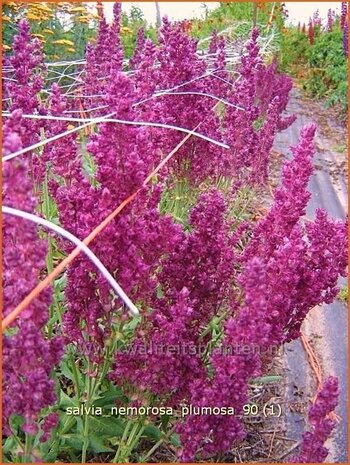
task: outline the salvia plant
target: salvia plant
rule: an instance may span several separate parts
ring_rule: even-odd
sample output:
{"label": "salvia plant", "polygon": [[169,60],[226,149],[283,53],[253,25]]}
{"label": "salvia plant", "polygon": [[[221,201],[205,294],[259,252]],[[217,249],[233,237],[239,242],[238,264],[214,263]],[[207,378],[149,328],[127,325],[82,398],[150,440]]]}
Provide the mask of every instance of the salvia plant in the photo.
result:
{"label": "salvia plant", "polygon": [[340,23],[341,29],[344,29],[345,24],[347,20],[348,12],[348,6],[347,2],[341,2],[341,12]]}
{"label": "salvia plant", "polygon": [[334,10],[330,9],[329,8],[327,15],[327,30],[328,32],[332,32],[335,21],[335,14]]}
{"label": "salvia plant", "polygon": [[343,30],[343,50],[345,57],[348,57],[348,41],[349,43],[348,34],[348,20],[346,19]]}
{"label": "salvia plant", "polygon": [[[284,162],[279,186],[275,189],[271,205],[258,222],[241,208],[241,198],[249,202],[248,192],[262,191],[268,180],[272,145],[276,134],[292,124],[296,116],[285,114],[292,81],[279,73],[277,60],[265,63],[258,44],[259,31],[254,28],[237,64],[231,65],[228,40],[214,32],[210,42],[208,60],[197,53],[197,43],[180,27],[164,19],[155,44],[140,30],[132,59],[125,61],[120,38],[120,4],[115,4],[112,26],[101,16],[95,45],[88,45],[84,67],[80,68],[78,86],[73,92],[60,84],[45,85],[46,72],[39,43],[30,36],[28,23],[21,21],[8,68],[14,78],[5,81],[6,115],[3,131],[3,204],[5,208],[3,228],[3,314],[6,318],[75,246],[71,241],[12,212],[21,211],[59,226],[83,242],[118,206],[122,207],[88,245],[110,276],[100,272],[86,254],[79,253],[62,274],[39,292],[5,329],[3,339],[3,416],[5,457],[21,461],[85,461],[102,452],[113,462],[147,461],[163,442],[174,445],[179,461],[205,460],[229,451],[247,436],[242,407],[249,402],[249,382],[269,372],[269,351],[299,337],[303,319],[315,305],[331,302],[336,297],[338,276],[344,276],[347,264],[347,223],[333,219],[320,209],[312,221],[303,221],[310,194],[307,188],[313,169],[315,125],[304,126],[290,159]],[[304,434],[297,462],[322,461],[328,456],[324,443],[335,426],[329,416],[338,403],[337,379],[327,378],[309,413],[310,430]],[[203,408],[234,408],[236,415],[192,414],[182,417],[178,410],[187,405]],[[135,407],[134,414],[107,416],[110,408]],[[139,407],[165,407],[172,412],[139,414]],[[88,413],[99,406],[104,411],[101,417]],[[78,132],[71,131],[84,120],[90,122]],[[130,307],[140,314],[131,318]],[[80,415],[67,414],[77,408]]]}
{"label": "salvia plant", "polygon": [[308,25],[308,37],[310,45],[313,45],[315,40],[315,32],[313,19],[310,17]]}

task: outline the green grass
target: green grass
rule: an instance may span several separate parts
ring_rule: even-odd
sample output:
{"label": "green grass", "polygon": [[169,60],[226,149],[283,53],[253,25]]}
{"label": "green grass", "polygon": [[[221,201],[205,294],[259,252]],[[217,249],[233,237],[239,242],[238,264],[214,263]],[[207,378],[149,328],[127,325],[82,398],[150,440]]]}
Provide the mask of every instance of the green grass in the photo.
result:
{"label": "green grass", "polygon": [[338,299],[347,304],[348,302],[348,288],[349,287],[345,286],[341,288],[338,295]]}

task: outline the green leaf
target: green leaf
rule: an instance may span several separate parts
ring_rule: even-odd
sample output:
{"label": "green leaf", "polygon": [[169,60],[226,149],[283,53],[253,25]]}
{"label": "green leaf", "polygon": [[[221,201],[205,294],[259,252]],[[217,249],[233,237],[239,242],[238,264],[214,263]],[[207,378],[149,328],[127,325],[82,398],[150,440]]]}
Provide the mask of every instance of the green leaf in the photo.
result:
{"label": "green leaf", "polygon": [[94,452],[96,453],[113,452],[113,449],[107,446],[105,442],[108,441],[108,437],[104,436],[100,437],[94,436],[90,436],[90,440],[89,449]]}
{"label": "green leaf", "polygon": [[279,381],[283,378],[281,376],[277,375],[269,375],[261,377],[252,379],[251,382],[253,384],[263,384],[274,383]]}
{"label": "green leaf", "polygon": [[23,417],[19,415],[12,415],[10,419],[10,424],[11,430],[17,432],[19,428],[23,425],[24,421]]}
{"label": "green leaf", "polygon": [[64,357],[60,364],[60,370],[63,375],[68,379],[72,381],[74,381],[73,373],[72,372],[69,367],[68,362],[68,358],[66,357]]}
{"label": "green leaf", "polygon": [[108,389],[100,394],[99,398],[94,401],[94,406],[97,407],[113,407],[115,406],[115,402],[117,399],[121,399],[127,402],[127,398],[123,393],[121,389],[114,386],[110,386]]}
{"label": "green leaf", "polygon": [[77,399],[69,397],[62,389],[60,392],[59,408],[65,410],[66,410],[67,407],[75,407],[79,406],[79,403]]}
{"label": "green leaf", "polygon": [[125,323],[124,330],[127,331],[133,331],[141,321],[141,316],[139,316],[132,318],[126,325]]}
{"label": "green leaf", "polygon": [[2,450],[4,454],[6,454],[16,449],[18,445],[16,441],[13,436],[11,436],[7,438],[3,445]]}
{"label": "green leaf", "polygon": [[120,436],[123,434],[124,428],[123,422],[120,418],[111,416],[100,416],[96,415],[89,417],[89,429],[91,436],[95,435],[102,436],[110,436],[108,437],[116,436]]}
{"label": "green leaf", "polygon": [[161,423],[162,429],[165,433],[166,432],[169,422],[171,418],[171,416],[166,414],[165,415],[161,415]]}
{"label": "green leaf", "polygon": [[150,439],[157,441],[159,441],[162,436],[162,433],[159,428],[152,424],[148,424],[144,429],[143,435]]}
{"label": "green leaf", "polygon": [[54,439],[48,441],[42,445],[41,446],[41,450],[43,454],[44,461],[47,463],[54,463],[57,459],[58,454],[60,450],[60,443],[58,440]]}
{"label": "green leaf", "polygon": [[81,452],[83,444],[83,439],[81,435],[79,434],[65,434],[60,436],[63,444],[62,443],[60,448],[62,450],[72,448],[74,451]]}
{"label": "green leaf", "polygon": [[173,433],[170,437],[170,442],[176,447],[181,447],[181,444],[179,436],[177,433]]}
{"label": "green leaf", "polygon": [[114,446],[119,445],[121,440],[120,437],[116,437],[116,436],[114,437],[110,437],[108,438],[108,442]]}

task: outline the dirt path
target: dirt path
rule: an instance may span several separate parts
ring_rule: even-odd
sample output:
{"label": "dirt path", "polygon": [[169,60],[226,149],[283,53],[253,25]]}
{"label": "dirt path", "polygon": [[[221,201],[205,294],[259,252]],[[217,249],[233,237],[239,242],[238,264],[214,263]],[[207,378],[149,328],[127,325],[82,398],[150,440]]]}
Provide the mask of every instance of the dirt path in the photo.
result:
{"label": "dirt path", "polygon": [[[307,218],[314,218],[316,208],[324,208],[333,218],[344,218],[347,213],[347,130],[336,122],[331,111],[322,106],[322,104],[304,99],[298,90],[294,88],[287,111],[298,115],[297,121],[289,128],[278,136],[273,149],[286,156],[290,156],[289,145],[297,143],[301,127],[309,122],[315,122],[318,126],[316,141],[317,152],[314,159],[315,171],[308,187],[312,195],[307,211]],[[347,376],[347,306],[335,300],[334,304],[313,308],[303,326],[303,332],[307,336],[321,363],[325,376],[334,375],[340,379],[341,395],[337,413],[342,418],[333,437],[327,444],[331,452],[326,462],[348,462],[347,449],[347,385],[348,381]],[[284,357],[289,379],[285,409],[286,429],[298,440],[305,427],[305,412],[316,390],[316,383],[300,340],[287,344]]]}

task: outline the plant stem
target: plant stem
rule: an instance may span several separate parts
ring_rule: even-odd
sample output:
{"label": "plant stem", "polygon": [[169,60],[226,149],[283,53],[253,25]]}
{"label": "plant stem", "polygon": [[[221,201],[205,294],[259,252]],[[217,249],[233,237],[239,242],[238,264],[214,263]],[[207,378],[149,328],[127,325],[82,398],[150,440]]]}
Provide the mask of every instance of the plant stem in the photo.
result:
{"label": "plant stem", "polygon": [[[207,327],[200,335],[200,339],[204,338],[204,337],[212,331],[212,326],[211,328],[210,322]],[[220,324],[222,320],[226,318],[227,314],[227,311],[225,311],[222,315],[217,318],[216,323],[218,325]]]}
{"label": "plant stem", "polygon": [[12,429],[12,436],[13,438],[16,442],[18,446],[19,446],[23,453],[25,453],[25,447],[20,440],[15,432],[14,433]]}
{"label": "plant stem", "polygon": [[74,356],[73,352],[71,350],[70,354],[70,358],[72,366],[72,370],[74,379],[74,382],[76,390],[76,395],[79,400],[81,399],[81,393],[79,383],[79,378],[77,368],[75,363]]}
{"label": "plant stem", "polygon": [[31,441],[31,437],[30,435],[26,433],[25,436],[25,440],[24,455],[24,459],[25,463],[28,462],[30,462],[30,457]]}
{"label": "plant stem", "polygon": [[128,450],[128,457],[136,445],[143,432],[144,428],[144,425],[137,422],[134,426],[129,437],[127,442]]}
{"label": "plant stem", "polygon": [[128,432],[132,424],[132,422],[130,421],[128,421],[123,433],[122,437],[119,444],[117,451],[112,463],[119,463],[119,458],[124,448],[124,443],[128,434]]}
{"label": "plant stem", "polygon": [[[60,432],[60,436],[61,436],[67,432],[75,422],[76,420],[74,416],[71,416],[67,418],[65,424],[64,424],[62,429]],[[57,438],[51,444],[49,453],[51,452],[59,440],[59,438]]]}
{"label": "plant stem", "polygon": [[[42,187],[42,205],[41,212],[44,218],[50,221],[52,220],[51,215],[50,203],[52,203],[49,192],[48,187],[48,172],[46,172],[44,181]],[[50,306],[50,312],[48,326],[47,328],[48,332],[48,337],[51,338],[52,337],[53,323],[53,319],[55,312],[55,307],[57,310],[57,314],[60,324],[62,324],[62,316],[59,310],[59,305],[58,296],[55,290],[53,294],[53,300]],[[54,267],[54,263],[53,256],[55,248],[55,240],[47,234],[48,251],[47,252],[46,261],[47,273],[49,274],[53,271]]]}
{"label": "plant stem", "polygon": [[[124,463],[129,461],[130,454],[136,446],[144,430],[143,419],[142,422],[137,421],[135,422],[129,420],[125,429],[117,451],[113,461],[113,463]],[[131,425],[133,425],[129,436],[128,435]]]}
{"label": "plant stem", "polygon": [[172,429],[165,434],[164,434],[162,438],[157,441],[154,445],[140,460],[140,462],[145,462],[158,448],[161,444],[171,436],[174,432],[174,428],[172,428]]}
{"label": "plant stem", "polygon": [[144,456],[140,459],[140,462],[144,462],[157,450],[160,445],[164,442],[165,438],[161,438]]}
{"label": "plant stem", "polygon": [[[85,413],[84,418],[83,444],[82,455],[81,463],[85,463],[86,462],[87,450],[89,442],[89,436],[88,438],[89,430],[89,415]],[[90,365],[90,361],[88,361],[87,378],[86,376],[87,387],[86,392],[87,390],[87,397],[86,406],[89,407],[92,400],[91,391],[93,390],[91,389],[92,385],[90,375],[91,369]]]}

